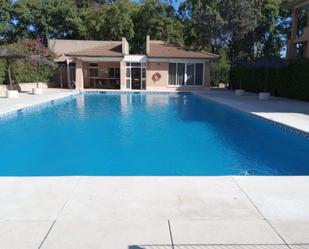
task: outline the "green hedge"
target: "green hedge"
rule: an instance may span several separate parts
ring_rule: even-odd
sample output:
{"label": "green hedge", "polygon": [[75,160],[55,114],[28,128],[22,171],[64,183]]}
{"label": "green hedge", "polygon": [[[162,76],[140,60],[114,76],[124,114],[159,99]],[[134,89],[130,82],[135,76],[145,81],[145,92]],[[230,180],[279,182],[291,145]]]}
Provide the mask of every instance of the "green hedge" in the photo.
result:
{"label": "green hedge", "polygon": [[12,64],[12,77],[15,83],[23,83],[36,82],[38,77],[38,82],[49,82],[54,72],[53,68],[47,65],[40,65],[39,68],[38,75],[36,72],[36,65],[34,65],[30,62],[25,61],[21,61],[15,60]]}
{"label": "green hedge", "polygon": [[[278,69],[273,69],[269,70],[269,77],[267,86],[267,90],[270,91],[273,96],[278,96],[297,99],[302,100],[309,101],[309,59],[304,58],[290,59],[288,68]],[[242,82],[242,88],[246,90],[246,91],[258,93],[264,90],[264,85],[266,77],[267,70],[241,66],[237,66],[231,71],[230,80],[232,88],[235,89],[240,88],[240,82]]]}
{"label": "green hedge", "polygon": [[[50,66],[44,65],[40,65],[38,75],[36,73],[36,66],[31,63],[24,60],[19,61],[17,60],[11,60],[11,67],[12,79],[14,83],[25,83],[36,82],[38,76],[38,81],[41,82],[49,82],[53,74],[54,70]],[[8,84],[7,73],[7,68],[6,61],[2,59],[0,59],[0,84]]]}

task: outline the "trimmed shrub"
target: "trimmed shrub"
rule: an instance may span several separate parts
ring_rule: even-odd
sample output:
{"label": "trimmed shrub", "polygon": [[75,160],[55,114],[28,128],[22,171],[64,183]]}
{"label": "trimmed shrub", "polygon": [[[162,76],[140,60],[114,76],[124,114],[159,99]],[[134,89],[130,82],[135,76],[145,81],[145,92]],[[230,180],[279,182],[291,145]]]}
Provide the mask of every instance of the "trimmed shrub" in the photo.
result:
{"label": "trimmed shrub", "polygon": [[[297,58],[289,60],[289,65],[287,68],[277,69],[268,69],[269,76],[267,86],[267,90],[274,96],[278,96],[297,99],[302,100],[309,101],[309,59],[305,58]],[[257,93],[263,91],[267,73],[267,69],[262,69],[242,66],[238,66],[233,68],[230,75],[231,84],[233,89],[236,89],[240,87],[241,78],[242,80],[242,88],[249,92],[253,92]]]}

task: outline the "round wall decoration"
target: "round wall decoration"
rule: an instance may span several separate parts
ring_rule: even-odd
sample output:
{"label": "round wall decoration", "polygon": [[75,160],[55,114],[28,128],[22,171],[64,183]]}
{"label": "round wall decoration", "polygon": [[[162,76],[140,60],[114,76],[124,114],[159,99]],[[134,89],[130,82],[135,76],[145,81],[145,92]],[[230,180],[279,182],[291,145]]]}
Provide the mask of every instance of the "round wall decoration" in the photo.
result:
{"label": "round wall decoration", "polygon": [[154,81],[159,81],[161,78],[161,74],[157,72],[153,74],[152,79]]}

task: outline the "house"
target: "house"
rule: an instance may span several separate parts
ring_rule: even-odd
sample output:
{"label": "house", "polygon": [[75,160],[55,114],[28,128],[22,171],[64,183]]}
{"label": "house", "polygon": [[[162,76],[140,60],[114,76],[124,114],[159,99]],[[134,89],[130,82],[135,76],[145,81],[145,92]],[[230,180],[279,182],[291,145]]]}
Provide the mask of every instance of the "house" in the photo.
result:
{"label": "house", "polygon": [[126,39],[122,37],[122,41],[99,41],[77,40],[48,40],[48,47],[54,52],[56,56],[55,60],[60,64],[56,77],[63,86],[71,87],[71,82],[75,82],[79,89],[89,88],[112,89],[130,90],[131,89],[141,90],[145,89],[149,90],[201,88],[210,86],[210,62],[217,59],[217,55],[211,53],[189,49],[161,41],[150,40],[150,36],[147,36],[146,43],[146,55],[129,55],[129,45]]}
{"label": "house", "polygon": [[291,35],[288,41],[287,50],[287,58],[293,58],[297,56],[309,57],[309,49],[308,45],[309,39],[309,16],[307,13],[309,6],[309,0],[289,0],[282,6],[291,10],[292,10],[292,16]]}

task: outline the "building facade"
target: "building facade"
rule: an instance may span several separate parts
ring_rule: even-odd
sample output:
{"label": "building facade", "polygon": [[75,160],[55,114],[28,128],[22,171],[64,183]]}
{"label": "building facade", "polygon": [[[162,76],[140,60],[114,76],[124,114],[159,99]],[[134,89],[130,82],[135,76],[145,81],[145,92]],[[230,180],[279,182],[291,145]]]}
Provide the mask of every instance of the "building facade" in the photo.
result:
{"label": "building facade", "polygon": [[293,58],[298,56],[305,57],[309,57],[309,49],[308,45],[309,41],[309,17],[308,13],[309,5],[309,0],[288,0],[283,6],[291,10],[292,12],[292,16],[291,35],[287,45],[287,58]]}
{"label": "building facade", "polygon": [[129,45],[126,39],[122,37],[122,41],[98,41],[76,40],[48,40],[48,47],[55,53],[56,57],[55,61],[61,64],[57,72],[56,79],[62,86],[71,88],[73,81],[79,89],[89,88],[129,90],[146,90],[202,88],[210,86],[210,62],[217,59],[218,55],[202,51],[198,51],[159,41],[153,41],[147,35],[146,44],[146,55],[129,55]]}

